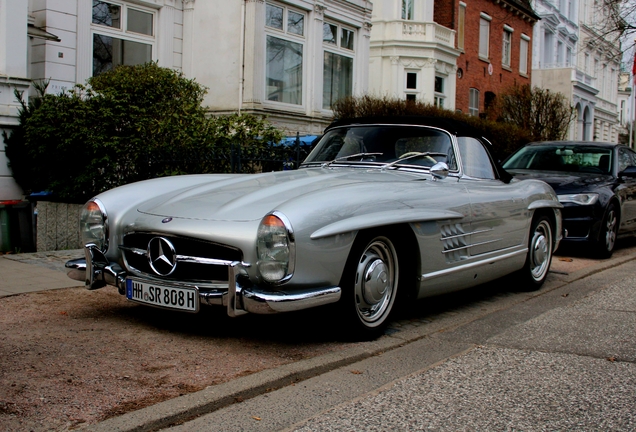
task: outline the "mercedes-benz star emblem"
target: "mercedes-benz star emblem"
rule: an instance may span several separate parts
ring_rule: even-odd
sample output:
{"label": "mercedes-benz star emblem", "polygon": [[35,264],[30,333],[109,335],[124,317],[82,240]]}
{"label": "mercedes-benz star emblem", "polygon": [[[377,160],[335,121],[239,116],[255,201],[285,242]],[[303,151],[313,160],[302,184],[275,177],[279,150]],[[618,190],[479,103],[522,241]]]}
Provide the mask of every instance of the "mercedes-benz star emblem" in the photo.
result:
{"label": "mercedes-benz star emblem", "polygon": [[169,276],[175,269],[177,264],[176,257],[176,253],[174,247],[170,241],[162,237],[153,237],[148,244],[147,254],[150,266],[154,272],[161,276]]}

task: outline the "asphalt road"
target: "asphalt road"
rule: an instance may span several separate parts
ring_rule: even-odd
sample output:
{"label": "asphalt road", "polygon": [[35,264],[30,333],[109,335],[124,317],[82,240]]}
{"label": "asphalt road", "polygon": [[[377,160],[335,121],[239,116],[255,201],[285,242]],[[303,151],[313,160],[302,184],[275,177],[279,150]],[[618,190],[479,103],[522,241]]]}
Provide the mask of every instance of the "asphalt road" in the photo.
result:
{"label": "asphalt road", "polygon": [[420,301],[413,310],[393,323],[385,335],[376,341],[362,344],[347,352],[302,361],[281,369],[265,371],[94,425],[91,430],[251,431],[294,430],[310,431],[357,430],[636,430],[636,248],[632,243],[618,251],[613,259],[599,262],[581,257],[556,257],[546,284],[537,293],[519,293],[514,290],[515,279],[508,278],[467,291]]}

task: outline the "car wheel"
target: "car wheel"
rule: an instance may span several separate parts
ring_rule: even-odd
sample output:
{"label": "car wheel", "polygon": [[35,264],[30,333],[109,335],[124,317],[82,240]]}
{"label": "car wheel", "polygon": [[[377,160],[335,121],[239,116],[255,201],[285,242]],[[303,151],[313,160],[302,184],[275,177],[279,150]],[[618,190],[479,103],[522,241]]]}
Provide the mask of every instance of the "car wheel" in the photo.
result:
{"label": "car wheel", "polygon": [[596,250],[598,257],[603,258],[609,258],[613,253],[615,247],[619,222],[619,215],[614,204],[610,203],[605,213],[605,215],[601,224],[601,229],[597,243]]}
{"label": "car wheel", "polygon": [[531,291],[538,290],[543,284],[547,276],[551,263],[553,248],[553,227],[551,219],[543,214],[534,218],[531,226],[528,253],[524,267],[521,271],[521,288],[526,291]]}
{"label": "car wheel", "polygon": [[341,317],[345,322],[347,336],[351,336],[357,339],[371,339],[381,335],[395,306],[398,291],[399,273],[399,264],[398,255],[395,244],[389,237],[382,235],[366,235],[356,240],[348,259],[341,283],[343,293],[339,304]]}

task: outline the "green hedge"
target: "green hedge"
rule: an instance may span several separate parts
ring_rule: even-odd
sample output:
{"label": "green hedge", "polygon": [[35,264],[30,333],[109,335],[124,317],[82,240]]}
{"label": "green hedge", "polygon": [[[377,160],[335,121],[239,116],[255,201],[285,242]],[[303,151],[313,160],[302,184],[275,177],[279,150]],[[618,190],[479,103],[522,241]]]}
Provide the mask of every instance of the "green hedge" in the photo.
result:
{"label": "green hedge", "polygon": [[[61,95],[46,94],[46,84],[36,85],[37,95],[28,102],[22,101],[19,126],[8,137],[5,133],[6,151],[14,176],[26,193],[48,190],[54,193],[56,200],[81,202],[102,191],[124,184],[153,177],[177,174],[226,172],[230,170],[229,156],[232,146],[240,147],[243,154],[267,151],[268,143],[281,141],[282,133],[260,117],[242,114],[219,117],[207,117],[202,102],[207,90],[195,81],[187,79],[179,72],[150,63],[137,66],[123,66],[89,79],[86,86],[79,85]],[[257,165],[247,169],[258,170]]]}

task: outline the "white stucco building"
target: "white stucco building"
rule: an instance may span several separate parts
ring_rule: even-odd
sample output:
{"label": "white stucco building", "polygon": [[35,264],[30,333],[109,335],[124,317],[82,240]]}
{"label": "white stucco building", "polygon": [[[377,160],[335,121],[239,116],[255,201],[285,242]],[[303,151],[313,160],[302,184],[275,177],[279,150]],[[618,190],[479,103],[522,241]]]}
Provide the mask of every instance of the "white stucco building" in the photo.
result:
{"label": "white stucco building", "polygon": [[456,89],[457,59],[460,53],[455,47],[455,32],[433,21],[433,0],[374,0],[370,49],[369,78],[369,93],[378,96],[385,96],[434,104],[450,110],[455,109]]}
{"label": "white stucco building", "polygon": [[574,140],[618,142],[618,83],[620,60],[620,44],[597,30],[603,21],[602,2],[595,0],[534,0],[533,8],[542,19],[534,26],[534,35],[532,85],[563,93],[576,109],[576,121],[572,124],[568,138]]}
{"label": "white stucco building", "polygon": [[[8,129],[17,123],[18,102],[13,95],[14,88],[27,92],[31,80],[49,80],[48,92],[57,93],[119,64],[137,64],[151,61],[181,71],[209,89],[204,103],[212,113],[247,112],[267,115],[270,121],[290,134],[319,134],[332,118],[331,103],[341,96],[363,94],[367,91],[372,2],[365,0],[0,0],[0,127]],[[20,195],[7,167],[4,146],[0,142],[0,200]]]}

